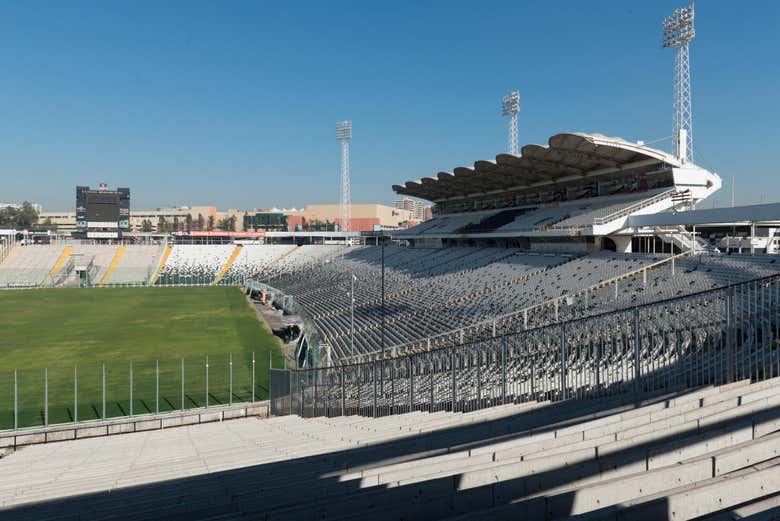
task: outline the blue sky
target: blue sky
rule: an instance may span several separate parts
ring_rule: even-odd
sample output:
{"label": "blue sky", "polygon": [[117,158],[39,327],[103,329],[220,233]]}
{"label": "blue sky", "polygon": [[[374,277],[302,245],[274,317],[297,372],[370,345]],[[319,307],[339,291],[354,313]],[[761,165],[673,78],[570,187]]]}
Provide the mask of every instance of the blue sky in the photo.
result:
{"label": "blue sky", "polygon": [[[135,209],[182,204],[214,204],[224,210],[337,202],[339,149],[333,133],[336,120],[353,119],[352,186],[353,202],[392,202],[391,185],[493,156],[506,148],[506,121],[500,117],[500,98],[509,89],[521,90],[520,143],[544,143],[551,134],[564,131],[586,131],[649,141],[670,135],[673,51],[660,48],[660,23],[681,1],[607,2],[309,2],[2,2],[0,14],[0,200],[37,200],[50,210],[72,209],[76,184],[131,186]],[[697,4],[697,35],[692,51],[696,161],[729,180],[736,176],[738,204],[780,201],[780,178],[777,167],[780,66],[780,3],[704,0]],[[730,187],[702,206],[729,204]]]}

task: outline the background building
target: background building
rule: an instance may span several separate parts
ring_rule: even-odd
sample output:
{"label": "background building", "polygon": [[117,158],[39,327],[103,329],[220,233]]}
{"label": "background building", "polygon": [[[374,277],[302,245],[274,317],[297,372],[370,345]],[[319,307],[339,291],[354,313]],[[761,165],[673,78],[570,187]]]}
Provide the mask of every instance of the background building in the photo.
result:
{"label": "background building", "polygon": [[413,219],[419,221],[424,221],[431,218],[431,205],[419,200],[413,199],[405,197],[395,199],[395,208],[409,211],[413,214]]}

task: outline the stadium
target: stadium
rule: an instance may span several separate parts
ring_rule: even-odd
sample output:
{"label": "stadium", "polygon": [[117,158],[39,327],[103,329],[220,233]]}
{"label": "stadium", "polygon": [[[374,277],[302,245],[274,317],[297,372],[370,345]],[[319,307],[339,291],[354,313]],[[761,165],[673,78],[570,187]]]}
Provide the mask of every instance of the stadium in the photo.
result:
{"label": "stadium", "polygon": [[[0,330],[4,367],[0,374],[0,516],[8,520],[137,519],[253,520],[568,519],[780,519],[780,276],[780,203],[700,209],[724,185],[720,175],[694,163],[688,99],[680,89],[673,152],[601,133],[560,132],[541,144],[517,144],[518,92],[504,98],[503,114],[510,117],[508,152],[391,186],[396,195],[432,204],[431,218],[407,227],[358,231],[351,225],[349,181],[350,121],[336,124],[342,149],[340,217],[336,231],[273,230],[139,233],[131,230],[131,189],[76,187],[75,229],[68,235],[9,228],[0,232]],[[682,53],[693,38],[693,6],[677,10],[665,23],[665,43]]]}

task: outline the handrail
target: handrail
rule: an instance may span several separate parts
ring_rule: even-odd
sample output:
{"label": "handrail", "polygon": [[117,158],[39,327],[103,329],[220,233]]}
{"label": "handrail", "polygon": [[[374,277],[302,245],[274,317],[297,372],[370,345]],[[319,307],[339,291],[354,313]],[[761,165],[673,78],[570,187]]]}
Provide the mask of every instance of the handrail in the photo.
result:
{"label": "handrail", "polygon": [[595,217],[593,221],[593,225],[603,225],[625,215],[629,214],[672,196],[677,192],[673,187],[672,189],[662,192],[648,199],[643,199],[634,204],[616,211],[606,216],[600,217]]}
{"label": "handrail", "polygon": [[[482,327],[493,327],[500,321],[507,321],[529,315],[534,311],[545,308],[553,307],[558,303],[565,302],[568,298],[576,297],[613,284],[625,279],[638,275],[647,270],[654,269],[671,262],[675,259],[684,257],[690,254],[690,250],[673,256],[668,257],[656,262],[611,278],[562,296],[552,298],[538,304],[531,305],[513,312],[482,321],[436,335],[398,345],[388,347],[387,351],[399,353],[408,348],[425,344],[429,345],[436,339],[454,335],[467,330]],[[343,358],[347,361],[366,359],[379,355],[381,351],[372,351]]]}

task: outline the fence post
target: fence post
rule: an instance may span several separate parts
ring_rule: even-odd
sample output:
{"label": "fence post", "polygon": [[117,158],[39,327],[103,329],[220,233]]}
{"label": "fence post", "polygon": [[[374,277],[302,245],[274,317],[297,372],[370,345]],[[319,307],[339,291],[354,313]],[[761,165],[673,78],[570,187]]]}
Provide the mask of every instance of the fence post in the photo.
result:
{"label": "fence post", "polygon": [[233,387],[233,370],[232,353],[230,353],[229,356],[229,405],[232,405]]}
{"label": "fence post", "polygon": [[477,366],[476,370],[477,376],[477,398],[476,407],[481,409],[481,368],[482,350],[482,346],[479,346],[476,353],[477,361]]}
{"label": "fence post", "polygon": [[206,375],[205,382],[205,408],[208,408],[209,400],[209,393],[208,389],[209,379],[209,370],[208,355],[206,355],[205,364],[205,377]]}
{"label": "fence post", "polygon": [[412,361],[412,357],[415,355],[410,355],[408,358],[409,383],[409,412],[412,412],[414,404],[414,367]]}
{"label": "fence post", "polygon": [[18,429],[18,388],[17,375],[17,371],[15,368],[14,373],[14,430]]}
{"label": "fence post", "polygon": [[435,368],[434,355],[430,354],[426,355],[430,358],[430,403],[429,412],[433,412],[435,400]]}
{"label": "fence post", "polygon": [[252,396],[252,402],[256,401],[255,400],[255,354],[253,351],[252,356],[252,373],[251,377],[252,389],[251,398]]}
{"label": "fence post", "polygon": [[734,380],[734,341],[732,329],[733,315],[732,317],[733,307],[734,287],[726,289],[726,308],[725,312],[726,316],[726,353],[727,375],[727,383],[732,383]]}
{"label": "fence post", "polygon": [[561,366],[561,395],[563,400],[566,400],[568,396],[567,389],[567,356],[565,328],[565,322],[561,326],[561,333],[560,340],[561,344],[560,348]]}
{"label": "fence post", "polygon": [[48,391],[48,370],[46,367],[44,374],[44,416],[44,426],[48,427],[49,422]]}
{"label": "fence post", "polygon": [[155,402],[156,410],[156,414],[159,414],[159,362],[160,361],[156,360],[155,375],[155,396],[156,400]]}
{"label": "fence post", "polygon": [[185,409],[185,374],[184,363],[184,359],[182,356],[181,361],[181,410],[184,411]]}
{"label": "fence post", "polygon": [[501,345],[501,374],[502,396],[502,405],[506,405],[506,337],[503,337]]}
{"label": "fence post", "polygon": [[455,413],[456,407],[456,384],[455,361],[455,348],[451,346],[450,350],[451,366],[451,411]]}
{"label": "fence post", "polygon": [[372,415],[375,419],[377,408],[377,391],[376,368],[376,361],[374,361],[371,366],[372,368],[373,392],[373,411]]}
{"label": "fence post", "polygon": [[345,417],[345,381],[344,366],[342,366],[340,374],[341,400],[341,415]]}
{"label": "fence post", "polygon": [[318,371],[316,368],[312,370],[312,372],[314,379],[314,386],[313,413],[312,417],[317,417],[318,397],[318,387],[317,383],[318,377]]}
{"label": "fence post", "polygon": [[74,366],[74,423],[78,423],[78,383],[77,366]]}
{"label": "fence post", "polygon": [[635,308],[634,313],[634,385],[637,395],[640,391],[641,365],[640,357],[641,353],[640,346],[639,308]]}
{"label": "fence post", "polygon": [[105,364],[102,364],[101,380],[102,394],[102,419],[105,420],[106,418],[106,391],[105,368]]}
{"label": "fence post", "polygon": [[129,390],[129,399],[130,397],[129,412],[130,416],[133,416],[133,364],[131,361],[130,366],[130,370],[129,377],[130,375]]}

